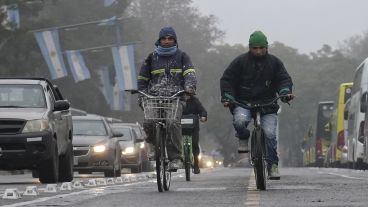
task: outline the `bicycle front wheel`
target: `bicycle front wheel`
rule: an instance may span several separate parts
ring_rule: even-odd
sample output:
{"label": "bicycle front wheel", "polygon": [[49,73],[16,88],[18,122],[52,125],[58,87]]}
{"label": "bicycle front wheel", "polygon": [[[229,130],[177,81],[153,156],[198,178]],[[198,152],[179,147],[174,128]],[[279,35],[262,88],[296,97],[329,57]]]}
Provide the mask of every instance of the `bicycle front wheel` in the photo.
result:
{"label": "bicycle front wheel", "polygon": [[266,190],[266,173],[265,154],[265,148],[264,135],[261,128],[260,128],[253,130],[252,139],[252,148],[253,160],[254,166],[253,164],[256,183],[257,189],[262,190]]}
{"label": "bicycle front wheel", "polygon": [[171,173],[172,172],[168,171],[168,162],[169,164],[167,150],[166,146],[168,138],[169,138],[168,135],[169,135],[167,131],[168,130],[166,127],[165,134],[163,135],[164,139],[162,141],[161,145],[163,146],[161,150],[162,158],[162,163],[164,163],[163,168],[163,186],[165,191],[168,191],[170,187],[171,181]]}
{"label": "bicycle front wheel", "polygon": [[156,164],[157,184],[158,190],[159,192],[163,192],[164,188],[164,179],[165,169],[164,171],[165,162],[164,153],[162,153],[163,148],[164,148],[162,144],[162,126],[158,124],[157,124],[156,128],[155,147],[155,156]]}

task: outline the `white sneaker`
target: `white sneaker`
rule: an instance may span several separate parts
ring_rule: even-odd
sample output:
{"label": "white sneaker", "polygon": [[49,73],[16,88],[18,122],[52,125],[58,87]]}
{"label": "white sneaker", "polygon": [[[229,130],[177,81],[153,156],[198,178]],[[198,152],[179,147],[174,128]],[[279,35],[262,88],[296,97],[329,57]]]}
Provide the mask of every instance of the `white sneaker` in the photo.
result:
{"label": "white sneaker", "polygon": [[239,139],[238,153],[248,153],[249,151],[248,144],[248,140],[243,140]]}

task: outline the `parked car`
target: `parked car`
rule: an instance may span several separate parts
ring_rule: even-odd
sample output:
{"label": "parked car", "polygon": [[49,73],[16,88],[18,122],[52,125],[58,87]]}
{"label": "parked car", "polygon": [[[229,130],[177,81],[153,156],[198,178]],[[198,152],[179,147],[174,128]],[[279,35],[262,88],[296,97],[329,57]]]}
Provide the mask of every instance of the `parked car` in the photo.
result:
{"label": "parked car", "polygon": [[85,116],[73,116],[74,137],[73,144],[73,149],[75,158],[74,161],[74,171],[81,173],[104,172],[104,177],[121,177],[121,168],[120,161],[121,149],[117,138],[122,136],[122,133],[113,131],[104,118],[105,117],[94,115],[87,115]]}
{"label": "parked car", "polygon": [[136,130],[134,130],[134,126],[129,125],[131,124],[121,123],[113,123],[111,125],[113,129],[118,131],[122,133],[124,135],[123,136],[119,138],[119,142],[122,149],[121,159],[121,163],[123,168],[130,168],[132,173],[138,173],[142,171],[142,144],[144,140],[142,139],[143,138],[138,136]]}
{"label": "parked car", "polygon": [[40,183],[70,182],[73,178],[73,153],[72,149],[73,129],[70,109],[70,103],[62,97],[60,90],[47,79],[43,78],[0,78],[0,164],[0,170],[8,170],[31,169],[34,177],[39,177]]}

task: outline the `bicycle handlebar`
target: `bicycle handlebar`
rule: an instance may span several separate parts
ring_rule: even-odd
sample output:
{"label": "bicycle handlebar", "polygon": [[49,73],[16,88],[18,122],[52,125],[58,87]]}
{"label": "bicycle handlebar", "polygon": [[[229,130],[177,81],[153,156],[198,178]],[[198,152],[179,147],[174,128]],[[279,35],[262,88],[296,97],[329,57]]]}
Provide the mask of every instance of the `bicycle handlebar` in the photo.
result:
{"label": "bicycle handlebar", "polygon": [[[229,94],[225,93],[224,96],[229,99],[228,100],[230,103],[234,104],[246,109],[251,109],[260,108],[272,105],[273,104],[279,99],[283,97],[288,97],[288,95],[281,95],[273,99],[271,102],[263,104],[256,104],[250,103],[244,104],[237,101],[236,101],[234,97]],[[286,103],[290,105],[288,102]]]}
{"label": "bicycle handlebar", "polygon": [[139,90],[132,89],[130,90],[126,90],[124,91],[131,92],[133,94],[139,93],[140,94],[146,97],[151,99],[156,98],[162,98],[171,99],[175,98],[186,91],[182,90],[181,90],[176,93],[173,95],[169,97],[161,96],[153,96],[148,94],[144,92]]}

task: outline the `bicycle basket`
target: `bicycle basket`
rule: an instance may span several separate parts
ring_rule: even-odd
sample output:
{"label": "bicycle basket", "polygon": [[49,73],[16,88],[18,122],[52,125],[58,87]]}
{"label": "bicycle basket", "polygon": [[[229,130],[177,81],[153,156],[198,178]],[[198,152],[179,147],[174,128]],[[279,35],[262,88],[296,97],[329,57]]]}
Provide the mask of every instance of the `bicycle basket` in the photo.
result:
{"label": "bicycle basket", "polygon": [[147,98],[143,100],[143,106],[145,119],[156,120],[175,120],[179,102],[179,98],[172,99],[164,98]]}

